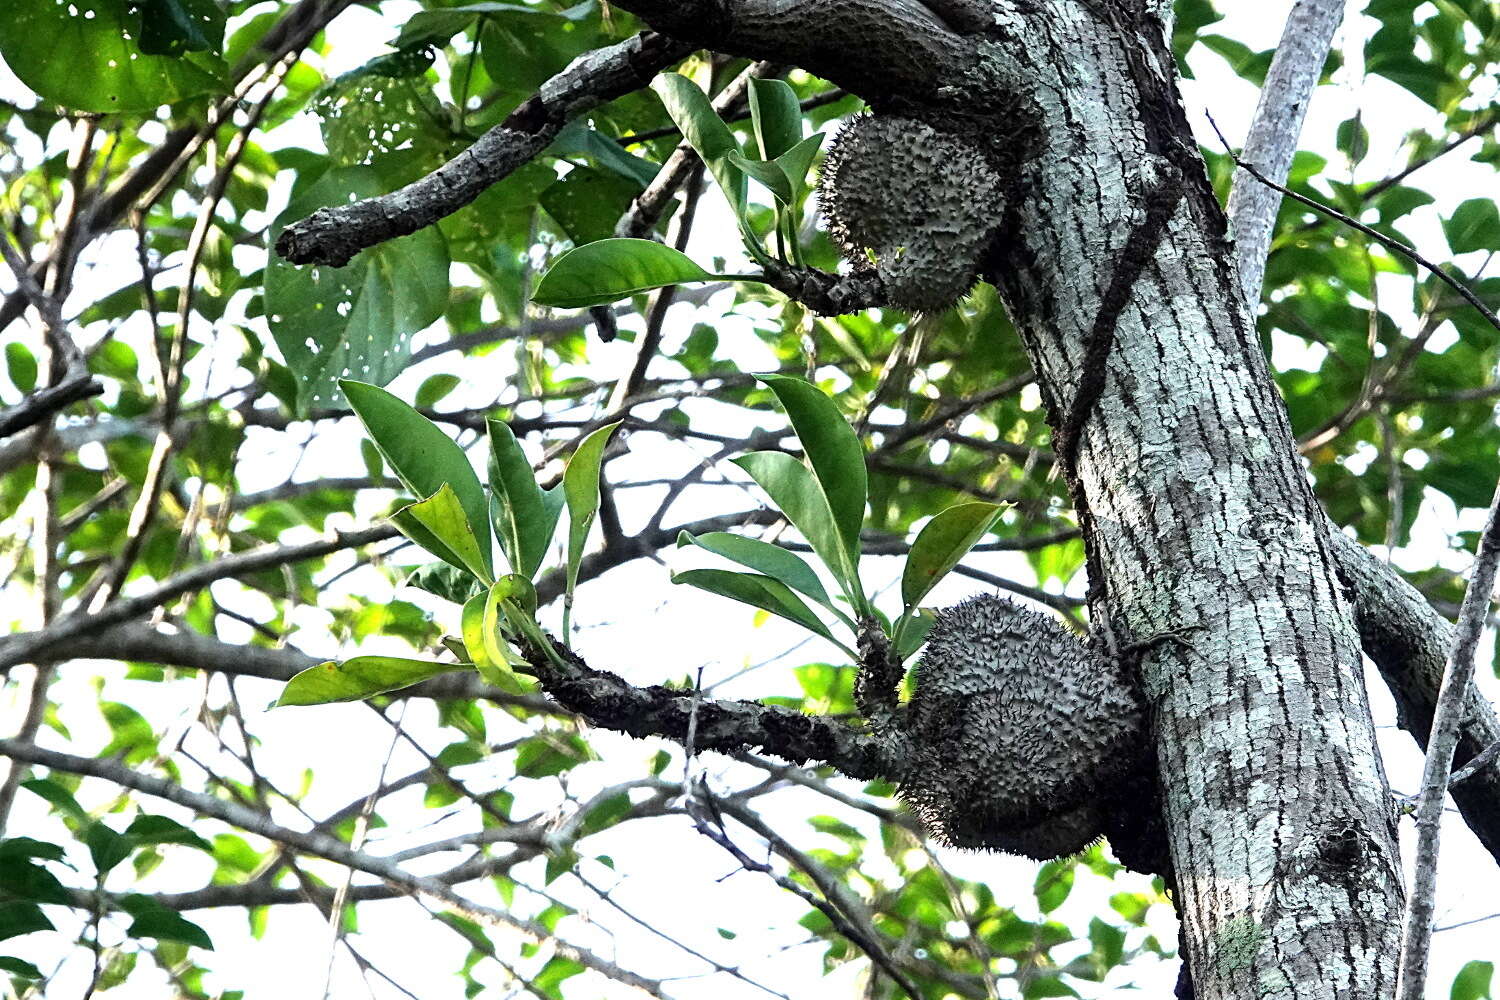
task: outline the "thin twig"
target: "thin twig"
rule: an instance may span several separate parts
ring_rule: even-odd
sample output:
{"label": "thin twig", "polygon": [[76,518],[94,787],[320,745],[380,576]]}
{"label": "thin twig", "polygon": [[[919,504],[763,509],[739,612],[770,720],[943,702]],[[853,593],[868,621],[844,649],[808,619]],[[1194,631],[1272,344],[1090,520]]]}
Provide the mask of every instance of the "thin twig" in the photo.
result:
{"label": "thin twig", "polygon": [[1403,242],[1387,236],[1368,226],[1316,200],[1300,194],[1267,178],[1255,167],[1241,159],[1231,148],[1211,115],[1208,120],[1232,161],[1257,180],[1288,197],[1361,233],[1403,256],[1432,274],[1455,291],[1481,314],[1496,330],[1500,330],[1500,319],[1463,283],[1452,277],[1437,265]]}
{"label": "thin twig", "polygon": [[1464,717],[1475,666],[1475,656],[1491,603],[1500,555],[1500,486],[1497,487],[1479,544],[1474,569],[1462,605],[1435,709],[1416,817],[1418,840],[1415,857],[1413,883],[1407,905],[1397,985],[1397,1000],[1421,1000],[1424,993],[1432,930],[1442,812],[1451,772],[1452,759]]}

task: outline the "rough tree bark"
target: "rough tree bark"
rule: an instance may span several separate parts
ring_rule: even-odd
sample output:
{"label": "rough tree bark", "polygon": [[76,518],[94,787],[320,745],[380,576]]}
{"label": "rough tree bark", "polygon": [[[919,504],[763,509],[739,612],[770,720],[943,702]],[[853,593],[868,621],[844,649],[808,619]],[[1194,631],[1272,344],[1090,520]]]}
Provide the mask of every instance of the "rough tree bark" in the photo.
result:
{"label": "rough tree bark", "polygon": [[[802,66],[865,98],[877,112],[962,123],[1014,151],[1015,170],[1000,240],[984,273],[1000,289],[1034,365],[1087,545],[1093,627],[1107,645],[1121,651],[1174,631],[1185,641],[1148,645],[1138,664],[1141,687],[1148,697],[1186,954],[1196,997],[1388,997],[1393,987],[1403,894],[1389,800],[1363,687],[1360,639],[1392,679],[1408,728],[1423,739],[1435,687],[1426,668],[1434,649],[1441,665],[1445,626],[1326,521],[1307,483],[1247,308],[1236,258],[1178,98],[1160,0],[616,0],[666,36],[730,54]],[[590,698],[619,712],[618,725],[673,736],[701,708],[679,693],[611,689]],[[808,749],[809,733],[779,739],[762,713],[738,706],[746,743],[862,768],[835,748]],[[1494,714],[1478,703],[1465,743],[1476,753],[1494,730]],[[1477,804],[1465,816],[1494,836],[1494,808]],[[315,239],[300,244],[307,259],[323,259]]]}

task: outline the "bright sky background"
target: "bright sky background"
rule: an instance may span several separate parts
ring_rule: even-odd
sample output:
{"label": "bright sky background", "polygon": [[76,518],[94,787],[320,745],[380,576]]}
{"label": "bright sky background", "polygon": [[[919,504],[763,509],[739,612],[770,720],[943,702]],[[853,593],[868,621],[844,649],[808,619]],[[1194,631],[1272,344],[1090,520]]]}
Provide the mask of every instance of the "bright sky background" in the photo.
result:
{"label": "bright sky background", "polygon": [[[610,854],[619,874],[588,860],[582,873],[635,912],[713,956],[794,997],[853,995],[854,966],[821,980],[821,948],[796,946],[805,905],[748,872],[717,881],[735,866],[719,848],[687,832],[685,819],[639,822],[588,840],[584,855]],[[776,662],[801,635],[773,622],[757,628],[747,612],[721,599],[669,585],[665,567],[642,559],[580,588],[577,616],[582,654],[640,684],[681,677],[697,671],[724,696],[795,693],[790,666],[837,651],[807,643]],[[317,816],[376,786],[392,731],[364,705],[278,711],[254,719],[260,765],[281,787],[297,788],[303,767],[314,767],[319,778],[307,810]],[[263,940],[250,940],[238,910],[190,913],[217,941],[212,984],[246,991],[247,1000],[318,997],[328,963],[330,932],[313,907],[278,907]],[[1362,109],[1373,145],[1358,178],[1380,178],[1402,165],[1398,147],[1408,129],[1429,119],[1424,105],[1386,80],[1360,78],[1360,47],[1373,26],[1352,2],[1341,42],[1347,61],[1336,86],[1316,92],[1301,144],[1339,163],[1333,140],[1337,124]],[[357,946],[397,980],[422,997],[459,996],[459,939],[423,916],[416,901],[402,900],[362,907]],[[564,877],[550,888],[598,921],[593,927],[565,924],[568,936],[653,977],[704,968],[617,915]],[[1500,872],[1455,815],[1446,827],[1437,912],[1440,926],[1487,916],[1500,908]],[[1185,105],[1201,141],[1218,148],[1203,114],[1210,111],[1233,143],[1242,140],[1255,106],[1257,92],[1201,46],[1191,60],[1197,79],[1184,82]],[[1423,170],[1415,182],[1438,199],[1402,226],[1439,260],[1447,254],[1438,221],[1463,199],[1494,187],[1492,170],[1454,158]],[[124,680],[119,666],[103,666],[104,697],[133,704],[172,736],[192,726],[202,693],[191,684],[166,687]],[[378,54],[418,3],[392,0],[379,15],[356,7],[339,18],[328,73],[341,73]],[[453,371],[472,381],[444,405],[480,405],[513,369],[512,352],[505,348],[482,358],[439,357],[403,373],[390,388],[407,399],[430,374]],[[1456,527],[1478,528],[1483,512],[1456,513],[1445,498],[1427,497],[1409,548],[1393,556],[1400,565],[1467,569],[1467,555],[1447,553],[1447,537]],[[987,882],[1001,900],[1034,917],[1032,862],[945,850],[942,858],[958,875]],[[642,771],[656,745],[597,731],[590,737],[602,759],[572,771],[569,790],[578,797]],[[1472,958],[1497,958],[1495,922],[1438,933],[1434,944],[1432,995],[1444,995],[1458,967]],[[1371,673],[1370,690],[1392,787],[1403,793],[1417,788],[1421,760],[1411,739],[1394,727],[1394,709],[1381,681]],[[800,846],[820,843],[803,822],[808,815],[836,812],[876,837],[874,822],[802,789],[767,799],[766,820]],[[431,822],[409,839],[377,834],[369,846],[377,855],[473,828],[471,816],[434,822],[417,793],[380,803],[393,828]],[[242,453],[241,482],[247,492],[282,482],[303,430],[252,435]],[[637,434],[630,454],[611,466],[613,477],[679,475],[698,461],[694,445]],[[1275,45],[1290,0],[1240,4],[1216,29],[1259,50]],[[78,747],[107,739],[93,715],[89,665],[65,667],[57,690]],[[352,421],[301,456],[297,478],[362,474]],[[135,265],[132,243],[103,241],[92,249],[75,306],[115,287]],[[736,252],[737,238],[727,207],[708,194],[690,251],[700,260]],[[743,316],[715,322],[723,345],[746,369],[768,369],[776,363]],[[1055,916],[1080,929],[1118,886],[1081,871],[1073,895]],[[139,889],[163,891],[199,887],[212,867],[185,848]],[[1088,996],[1105,995],[1131,981],[1152,996],[1169,995],[1176,964],[1143,962]],[[736,509],[748,499],[723,488],[685,493],[669,522]],[[335,655],[326,612],[299,609],[297,645],[317,655]],[[720,977],[673,986],[674,995],[692,999],[764,996],[741,983]],[[718,310],[683,304],[669,314],[664,354]],[[634,345],[590,343],[590,371],[597,376],[629,369]],[[81,996],[90,975],[86,956],[76,950],[49,996]],[[1033,578],[1023,557],[989,552],[970,558],[972,564],[1025,582]],[[266,139],[269,146],[319,145],[316,121],[306,115]],[[164,996],[165,983],[144,972],[110,995],[123,1000]],[[332,996],[366,996],[352,963],[340,951]],[[462,770],[476,788],[509,777],[508,757]],[[62,954],[65,934],[22,938],[22,953],[50,969],[38,952]],[[718,787],[741,785],[747,771],[711,754],[705,763]],[[572,998],[636,995],[580,976],[564,989]],[[537,786],[518,801],[516,815],[558,804],[548,783],[519,781]],[[900,573],[898,560],[871,558],[864,563],[867,582],[885,587]],[[36,798],[21,797],[9,833],[22,834],[43,815]],[[945,605],[979,589],[973,582],[950,576],[929,601]],[[1278,367],[1307,361],[1300,342],[1278,337],[1273,348]],[[704,401],[701,411],[746,430],[755,422],[741,411]],[[432,732],[431,704],[412,702],[405,718],[411,732]],[[243,589],[225,581],[214,594],[242,611],[257,613]],[[247,681],[239,687],[251,705],[271,703],[278,686]],[[1165,942],[1176,940],[1170,908],[1155,907],[1151,925]],[[399,594],[451,620],[455,608],[403,589]],[[397,775],[422,762],[408,747],[397,747],[390,768]],[[25,99],[25,92],[0,63],[0,97]],[[624,493],[620,503],[627,531],[643,509]],[[0,701],[0,731],[13,731],[17,706]],[[371,498],[362,507],[360,525],[370,523],[386,501]],[[407,651],[399,644],[370,640],[360,652]],[[264,251],[240,248],[246,270],[258,265]],[[498,902],[484,885],[464,888],[482,902]],[[1403,855],[1410,861],[1412,827],[1403,823]],[[306,825],[288,809],[275,817],[289,826]],[[721,924],[741,932],[732,943],[719,938]],[[1492,675],[1482,672],[1491,699],[1500,695]],[[540,884],[540,866],[528,864],[521,872]],[[188,819],[175,810],[151,801],[151,810]],[[349,593],[348,579],[326,599]],[[213,747],[187,744],[212,759]]]}

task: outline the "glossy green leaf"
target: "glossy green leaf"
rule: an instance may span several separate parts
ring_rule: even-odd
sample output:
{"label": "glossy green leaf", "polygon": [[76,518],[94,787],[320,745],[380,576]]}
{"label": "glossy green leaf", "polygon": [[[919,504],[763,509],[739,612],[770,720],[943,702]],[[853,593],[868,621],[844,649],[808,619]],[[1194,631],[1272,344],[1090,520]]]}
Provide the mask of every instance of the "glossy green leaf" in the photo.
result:
{"label": "glossy green leaf", "polygon": [[433,375],[424,380],[416,392],[414,398],[414,406],[419,409],[431,409],[440,401],[454,390],[462,382],[457,375],[443,373]]}
{"label": "glossy green leaf", "polygon": [[851,554],[835,520],[824,491],[811,471],[800,460],[781,452],[755,452],[732,460],[747,472],[810,543],[815,553],[833,575],[858,610],[862,610],[863,600],[857,574],[857,555]]}
{"label": "glossy green leaf", "polygon": [[165,816],[146,814],[139,814],[126,829],[124,834],[137,845],[154,844],[177,844],[212,853],[213,846],[182,823]]}
{"label": "glossy green leaf", "polygon": [[14,977],[29,980],[38,980],[43,978],[43,973],[35,966],[30,963],[18,958],[6,956],[0,956],[0,970],[5,972]]}
{"label": "glossy green leaf", "polygon": [[661,73],[653,80],[652,88],[661,99],[664,107],[689,144],[699,155],[735,210],[737,217],[744,217],[746,202],[746,185],[744,175],[728,160],[728,153],[740,151],[733,134],[717,113],[707,95],[693,82],[677,73]]}
{"label": "glossy green leaf", "polygon": [[132,894],[121,898],[120,907],[134,918],[126,933],[132,938],[153,938],[159,941],[178,941],[209,950],[213,949],[212,941],[202,928],[146,896],[138,894]]}
{"label": "glossy green leaf", "polygon": [[793,185],[780,165],[776,162],[750,159],[736,152],[728,154],[730,162],[767,188],[781,205],[790,205],[794,197]]}
{"label": "glossy green leaf", "polygon": [[566,576],[567,602],[571,601],[584,548],[600,503],[600,477],[605,448],[613,432],[620,425],[618,421],[597,429],[584,438],[570,458],[564,472],[562,485],[569,512],[569,533]]}
{"label": "glossy green leaf", "polygon": [[848,621],[832,602],[816,573],[808,563],[796,554],[778,546],[760,540],[726,532],[711,532],[696,536],[684,530],[679,536],[677,545],[692,544],[762,573],[811,598]]}
{"label": "glossy green leaf", "polygon": [[808,188],[808,175],[812,164],[821,148],[823,133],[817,133],[802,140],[787,151],[777,157],[774,162],[780,166],[793,187],[793,201],[798,204]]}
{"label": "glossy green leaf", "polygon": [[560,507],[555,506],[549,511],[544,495],[536,481],[532,466],[509,427],[504,421],[490,417],[487,422],[490,446],[488,475],[491,492],[491,512],[498,541],[513,571],[527,577],[534,577],[544,560],[553,536]]}
{"label": "glossy green leaf", "polygon": [[538,304],[564,308],[580,308],[611,303],[641,291],[687,282],[712,280],[719,276],[706,271],[681,252],[655,241],[642,239],[606,239],[575,248],[561,255],[545,273],[534,290],[533,299]]}
{"label": "glossy green leaf", "polygon": [[823,637],[842,646],[822,621],[790,588],[776,580],[762,575],[723,570],[700,569],[681,572],[671,576],[674,583],[685,584],[756,607],[798,624]]}
{"label": "glossy green leaf", "polygon": [[388,465],[405,486],[418,497],[430,497],[446,483],[456,495],[475,537],[486,568],[490,567],[490,533],[485,493],[464,451],[432,422],[389,392],[375,386],[344,379],[340,386]]}
{"label": "glossy green leaf", "polygon": [[99,821],[95,821],[86,831],[83,838],[88,849],[97,874],[103,876],[112,870],[128,857],[135,845],[128,838]]}
{"label": "glossy green leaf", "polygon": [[484,586],[467,570],[445,562],[435,562],[412,571],[403,582],[405,586],[414,587],[453,603],[461,604],[483,591]]}
{"label": "glossy green leaf", "polygon": [[895,644],[897,656],[902,660],[909,658],[924,644],[929,633],[936,622],[936,617],[932,609],[920,609],[898,622],[897,636]]}
{"label": "glossy green leaf", "polygon": [[0,940],[11,938],[37,931],[53,929],[53,925],[36,903],[19,901],[15,902],[0,903]]}
{"label": "glossy green leaf", "polygon": [[[363,251],[344,267],[292,265],[273,252],[265,269],[265,313],[273,338],[297,381],[300,411],[342,407],[339,380],[348,378],[383,386],[408,366],[412,336],[441,318],[448,304],[450,256],[440,229],[431,226]],[[371,166],[329,168],[297,196],[272,226],[271,243],[285,226],[323,207],[386,194],[389,186]]]}
{"label": "glossy green leaf", "polygon": [[802,137],[802,115],[798,98],[789,84],[779,79],[752,78],[749,82],[748,98],[758,146],[762,160],[774,160],[798,144]]}
{"label": "glossy green leaf", "polygon": [[36,388],[38,373],[38,364],[34,354],[23,344],[17,341],[6,342],[4,350],[8,376],[13,385],[23,393],[30,393]]}
{"label": "glossy green leaf", "polygon": [[40,903],[71,905],[72,896],[56,877],[44,867],[28,859],[17,857],[0,858],[0,886],[8,897]]}
{"label": "glossy green leaf", "polygon": [[[122,0],[74,0],[65,4],[50,0],[9,0],[0,22],[0,55],[19,79],[46,101],[78,111],[100,113],[145,112],[198,95],[223,92],[227,83],[227,67],[220,57],[209,51],[188,51],[182,42],[172,54],[161,54],[162,46],[172,47],[164,20],[156,16],[162,0],[150,0],[143,9],[134,10]],[[176,8],[191,19],[202,48],[217,48],[223,36],[225,14],[213,0],[171,0]],[[143,16],[151,31],[142,32]],[[158,49],[154,55],[143,43]]]}
{"label": "glossy green leaf", "polygon": [[902,578],[902,599],[907,608],[914,608],[931,590],[969,551],[989,530],[1004,509],[1003,505],[981,502],[954,505],[942,511],[928,522],[919,533],[908,555]]}
{"label": "glossy green leaf", "polygon": [[851,560],[857,562],[867,497],[867,475],[864,452],[858,438],[834,403],[825,393],[803,380],[782,376],[763,376],[762,380],[771,388],[786,411],[820,485]]}
{"label": "glossy green leaf", "polygon": [[447,672],[470,669],[470,664],[442,663],[386,656],[358,656],[342,662],[328,661],[302,671],[288,681],[276,706],[318,705],[339,702],[359,701],[377,694],[400,689]]}
{"label": "glossy green leaf", "polygon": [[[453,565],[466,569],[487,584],[492,578],[485,552],[481,548],[475,532],[457,495],[448,484],[444,484],[429,497],[399,510],[391,517],[401,532],[428,551]],[[484,534],[488,543],[488,531]]]}
{"label": "glossy green leaf", "polygon": [[485,616],[490,592],[488,589],[466,601],[462,609],[460,623],[462,640],[467,653],[477,667],[486,668],[494,666],[494,662],[489,652],[491,643],[486,640]]}
{"label": "glossy green leaf", "polygon": [[1046,862],[1038,871],[1034,883],[1034,893],[1038,906],[1042,913],[1050,913],[1063,903],[1071,893],[1075,878],[1076,866],[1071,858]]}
{"label": "glossy green leaf", "polygon": [[1444,231],[1450,247],[1454,253],[1500,250],[1500,209],[1493,198],[1474,198],[1462,202],[1443,223]]}
{"label": "glossy green leaf", "polygon": [[1450,1000],[1490,1000],[1492,996],[1492,980],[1494,969],[1494,963],[1489,961],[1476,960],[1466,963],[1454,979],[1450,992]]}

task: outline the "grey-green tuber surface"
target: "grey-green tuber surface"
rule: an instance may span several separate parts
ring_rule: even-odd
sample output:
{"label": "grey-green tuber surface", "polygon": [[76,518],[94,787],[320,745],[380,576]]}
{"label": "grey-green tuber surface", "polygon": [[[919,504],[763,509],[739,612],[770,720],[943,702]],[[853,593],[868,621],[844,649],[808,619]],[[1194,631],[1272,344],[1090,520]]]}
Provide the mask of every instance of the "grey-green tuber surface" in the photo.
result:
{"label": "grey-green tuber surface", "polygon": [[916,671],[916,683],[906,725],[912,753],[900,792],[933,835],[954,846],[1003,850],[1040,860],[1078,852],[1106,832],[1109,795],[1141,764],[1145,743],[1145,706],[1121,664],[1099,654],[1051,618],[999,597],[977,596],[939,613]]}
{"label": "grey-green tuber surface", "polygon": [[839,132],[825,161],[819,188],[820,207],[833,242],[856,270],[876,270],[884,281],[889,302],[910,311],[939,312],[953,305],[974,286],[984,256],[996,235],[1003,210],[1005,186],[1001,174],[976,143],[960,134],[908,116],[867,114],[854,117]]}

